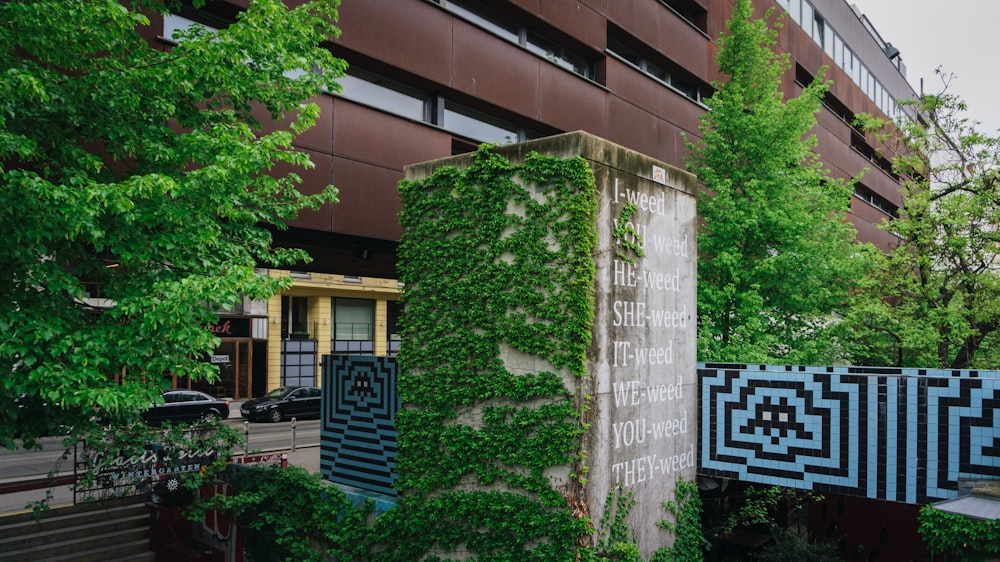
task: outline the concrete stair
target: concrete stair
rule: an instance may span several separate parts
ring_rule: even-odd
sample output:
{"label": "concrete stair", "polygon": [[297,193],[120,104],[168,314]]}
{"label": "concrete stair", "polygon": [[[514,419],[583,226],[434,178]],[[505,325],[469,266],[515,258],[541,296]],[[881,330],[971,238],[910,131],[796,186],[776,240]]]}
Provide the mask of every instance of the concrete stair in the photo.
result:
{"label": "concrete stair", "polygon": [[58,562],[97,562],[156,561],[156,555],[150,551],[150,514],[141,496],[56,508],[43,512],[38,519],[31,512],[0,516],[0,562],[28,562],[35,561]]}

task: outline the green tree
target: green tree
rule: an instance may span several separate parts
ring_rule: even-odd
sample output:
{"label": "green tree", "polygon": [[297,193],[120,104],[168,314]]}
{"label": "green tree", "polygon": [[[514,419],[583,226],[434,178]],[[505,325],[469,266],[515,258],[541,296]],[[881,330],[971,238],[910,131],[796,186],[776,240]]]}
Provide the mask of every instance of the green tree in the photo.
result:
{"label": "green tree", "polygon": [[817,139],[809,133],[828,87],[821,74],[795,98],[785,99],[780,88],[782,77],[790,67],[787,54],[775,52],[776,31],[768,26],[766,18],[753,20],[750,0],[738,0],[727,30],[719,39],[718,66],[728,80],[714,83],[717,92],[704,102],[710,109],[701,116],[701,144],[689,143],[688,169],[697,175],[705,188],[699,193],[698,210],[703,222],[699,231],[698,309],[700,361],[782,362],[833,362],[839,357],[830,314],[846,305],[849,285],[860,265],[861,246],[854,244],[854,229],[845,219],[853,182],[830,178],[813,150]]}
{"label": "green tree", "polygon": [[966,116],[967,107],[962,100],[946,91],[950,78],[944,78],[942,93],[922,96],[918,101],[905,105],[908,114],[921,116],[917,119],[906,117],[893,127],[877,119],[863,118],[866,127],[880,132],[887,153],[900,154],[893,159],[894,170],[903,178],[903,205],[898,218],[881,226],[897,236],[899,244],[884,256],[879,256],[875,267],[861,280],[847,320],[856,333],[855,359],[857,363],[903,367],[952,368],[994,368],[1000,358],[1000,277],[997,272],[1000,243],[1000,179],[997,169],[1000,158],[1000,138],[979,133],[976,123]]}
{"label": "green tree", "polygon": [[[201,380],[216,376],[215,368],[200,360],[218,344],[205,328],[213,319],[212,308],[230,305],[242,297],[266,298],[286,282],[255,274],[254,267],[286,264],[306,257],[301,252],[272,249],[270,229],[281,228],[301,210],[335,201],[335,190],[329,186],[316,195],[304,197],[295,187],[302,180],[290,170],[311,166],[308,156],[292,147],[293,136],[314,123],[319,107],[306,101],[326,88],[333,90],[346,65],[330,53],[328,41],[336,35],[337,1],[301,2],[292,10],[278,0],[253,0],[232,25],[217,31],[195,26],[177,37],[179,44],[169,50],[149,41],[149,15],[180,9],[180,0],[41,1],[0,3],[0,224],[4,224],[4,242],[0,248],[0,402],[0,441],[10,448],[16,434],[27,439],[56,431],[60,425],[86,423],[95,408],[105,417],[131,414],[158,397],[166,372]],[[44,403],[51,416],[38,417],[33,407]],[[95,286],[106,307],[94,307]]]}

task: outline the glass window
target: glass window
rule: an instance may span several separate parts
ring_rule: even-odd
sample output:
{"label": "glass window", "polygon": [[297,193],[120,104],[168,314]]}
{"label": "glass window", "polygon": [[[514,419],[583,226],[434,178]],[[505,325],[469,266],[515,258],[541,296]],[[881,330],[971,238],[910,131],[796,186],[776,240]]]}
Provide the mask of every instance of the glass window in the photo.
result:
{"label": "glass window", "polygon": [[283,296],[281,313],[282,315],[282,339],[286,339],[297,336],[302,337],[308,337],[309,328],[308,323],[308,297],[301,297]]}
{"label": "glass window", "polygon": [[425,121],[429,96],[406,86],[370,73],[353,71],[337,80],[342,87],[341,95],[346,98],[366,104],[391,113],[417,121]]}
{"label": "glass window", "polygon": [[690,77],[671,73],[666,67],[644,57],[620,40],[613,38],[609,38],[608,45],[608,50],[617,56],[636,66],[640,70],[646,74],[669,86],[683,95],[695,101],[701,101],[701,89],[698,81]]}
{"label": "glass window", "polygon": [[844,44],[838,34],[832,32],[833,53],[833,57],[836,64],[841,68],[845,68],[844,59]]}
{"label": "glass window", "polygon": [[443,127],[450,131],[475,140],[495,144],[508,144],[518,142],[518,129],[511,124],[506,123],[482,113],[452,102],[445,102]]}
{"label": "glass window", "polygon": [[628,47],[623,42],[611,36],[608,40],[608,48],[611,52],[639,68],[642,69],[643,59],[636,51]]}
{"label": "glass window", "polygon": [[595,78],[595,70],[593,62],[583,55],[573,51],[511,19],[492,10],[483,3],[470,0],[442,0],[440,4],[461,18],[487,30],[506,40],[519,45],[555,64],[567,70],[592,80]]}
{"label": "glass window", "polygon": [[670,84],[671,82],[671,75],[665,68],[651,61],[646,61],[644,71],[651,76],[665,83]]}
{"label": "glass window", "polygon": [[366,299],[338,298],[332,298],[333,329],[332,348],[334,353],[343,354],[357,354],[372,355],[374,351],[374,325],[375,301]]}
{"label": "glass window", "polygon": [[815,25],[813,8],[809,2],[805,0],[801,0],[801,6],[802,14],[800,20],[800,24],[806,32],[809,35],[815,39],[815,32],[813,28]]}
{"label": "glass window", "polygon": [[687,97],[699,102],[700,96],[697,86],[689,82],[677,81],[676,80],[671,83],[671,86]]}
{"label": "glass window", "polygon": [[828,56],[834,59],[834,37],[836,37],[836,33],[834,30],[824,23],[823,45],[824,49]]}
{"label": "glass window", "polygon": [[525,46],[528,50],[565,69],[590,79],[594,79],[594,65],[584,57],[565,48],[532,31],[528,31]]}
{"label": "glass window", "polygon": [[507,40],[517,43],[520,38],[519,26],[512,21],[505,18],[483,6],[467,0],[448,0],[442,3],[449,10],[466,20],[490,31]]}
{"label": "glass window", "polygon": [[186,30],[193,26],[204,26],[192,20],[176,15],[167,13],[169,14],[164,14],[163,21],[163,31],[162,35],[164,38],[176,40],[175,33],[178,31]]}
{"label": "glass window", "polygon": [[789,13],[792,20],[800,24],[801,26],[802,18],[802,4],[801,0],[791,0],[790,5],[785,9],[789,9]]}
{"label": "glass window", "polygon": [[313,340],[298,341],[294,340],[287,340],[282,342],[281,359],[281,384],[287,386],[314,386],[317,360],[317,342]]}
{"label": "glass window", "polygon": [[[660,0],[660,2],[672,10],[693,26],[703,33],[707,33],[707,10],[696,0]],[[778,0],[778,3],[787,8],[788,0]]]}
{"label": "glass window", "polygon": [[374,311],[374,301],[365,299],[333,298],[333,305],[334,331],[336,339],[349,339],[354,340],[358,339],[371,340],[373,335]]}

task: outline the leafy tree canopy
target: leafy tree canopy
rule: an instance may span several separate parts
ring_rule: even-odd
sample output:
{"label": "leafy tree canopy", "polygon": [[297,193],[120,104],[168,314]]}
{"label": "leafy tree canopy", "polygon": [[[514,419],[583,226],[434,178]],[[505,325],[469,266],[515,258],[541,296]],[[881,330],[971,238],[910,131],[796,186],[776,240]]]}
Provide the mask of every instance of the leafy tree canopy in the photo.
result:
{"label": "leafy tree canopy", "polygon": [[311,166],[308,156],[292,147],[293,137],[316,121],[318,106],[305,102],[324,88],[334,90],[346,64],[332,56],[326,43],[336,35],[337,1],[301,2],[292,10],[278,0],[253,0],[231,25],[218,31],[195,26],[179,34],[173,49],[151,40],[150,17],[181,9],[180,0],[41,1],[0,3],[0,158],[0,217],[5,239],[0,249],[0,401],[0,441],[10,448],[16,434],[30,441],[68,424],[87,423],[96,408],[104,418],[133,414],[159,396],[167,373],[199,379],[215,377],[214,367],[200,360],[219,343],[205,328],[213,319],[212,310],[233,304],[243,297],[264,298],[277,292],[284,282],[255,274],[254,267],[282,265],[306,256],[272,248],[269,228],[280,228],[300,211],[336,200],[332,186],[313,196],[302,196],[295,187],[301,178],[288,170]]}
{"label": "leafy tree canopy", "polygon": [[848,320],[856,331],[856,362],[903,367],[948,368],[995,368],[1000,357],[1000,277],[997,270],[1000,247],[1000,180],[1000,137],[979,133],[977,124],[966,115],[967,107],[961,99],[947,91],[950,78],[942,74],[942,91],[905,104],[906,113],[920,118],[906,117],[895,125],[902,135],[892,134],[887,123],[866,116],[863,125],[880,133],[886,152],[901,154],[893,160],[894,170],[903,177],[904,204],[897,219],[882,225],[898,237],[898,246],[877,262],[871,273],[861,280]]}
{"label": "leafy tree canopy", "polygon": [[720,37],[717,63],[728,80],[713,84],[717,91],[705,102],[709,109],[701,118],[702,143],[687,143],[691,153],[687,166],[703,183],[697,206],[703,223],[699,233],[698,309],[699,315],[699,360],[706,361],[774,362],[835,362],[840,352],[831,328],[830,314],[846,305],[849,283],[856,275],[864,248],[853,243],[854,229],[845,219],[853,182],[832,179],[814,151],[816,136],[808,135],[829,85],[819,76],[795,98],[785,100],[780,81],[789,68],[788,55],[775,53],[776,31],[768,27],[767,18],[752,20],[751,0],[737,0],[727,32]]}

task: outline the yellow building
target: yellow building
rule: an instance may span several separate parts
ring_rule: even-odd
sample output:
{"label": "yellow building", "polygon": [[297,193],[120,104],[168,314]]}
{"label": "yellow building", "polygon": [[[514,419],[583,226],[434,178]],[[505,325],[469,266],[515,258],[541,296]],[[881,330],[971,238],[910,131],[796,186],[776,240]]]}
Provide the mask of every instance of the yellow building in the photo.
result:
{"label": "yellow building", "polygon": [[219,368],[219,379],[211,383],[174,380],[174,387],[195,388],[216,396],[240,400],[261,395],[279,386],[317,386],[321,385],[320,364],[322,356],[328,354],[395,355],[399,348],[398,323],[401,286],[395,279],[273,269],[259,270],[261,274],[292,279],[292,287],[264,302],[245,299],[243,305],[219,313],[218,321],[209,328],[222,342],[208,360]]}
{"label": "yellow building", "polygon": [[282,385],[298,386],[320,385],[319,360],[324,354],[396,355],[399,346],[398,328],[400,285],[395,279],[272,270],[268,274],[278,277],[291,276],[294,284],[281,294],[271,298],[267,305],[268,321],[266,384],[267,390]]}

